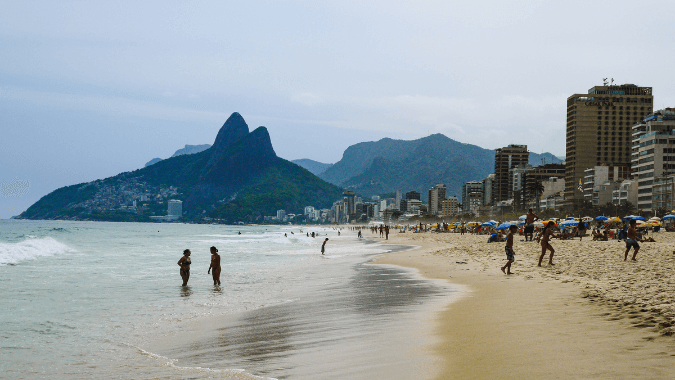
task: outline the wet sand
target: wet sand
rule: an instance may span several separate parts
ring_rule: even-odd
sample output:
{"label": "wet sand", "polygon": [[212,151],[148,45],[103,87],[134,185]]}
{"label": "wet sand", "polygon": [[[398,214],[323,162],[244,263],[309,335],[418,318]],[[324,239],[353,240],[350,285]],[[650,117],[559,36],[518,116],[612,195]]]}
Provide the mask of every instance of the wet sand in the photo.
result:
{"label": "wet sand", "polygon": [[[165,358],[174,366],[184,368],[207,368],[213,370],[230,370],[222,378],[233,378],[231,370],[241,369],[250,375],[282,379],[421,379],[435,377],[442,367],[432,350],[440,341],[433,332],[435,313],[457,297],[457,286],[451,286],[442,281],[429,281],[410,269],[385,265],[371,265],[364,263],[350,268],[344,273],[335,273],[321,286],[309,289],[303,294],[289,295],[288,302],[232,315],[207,317],[194,321],[186,321],[173,333],[146,343],[142,349]],[[393,250],[410,249],[410,247],[387,247]],[[342,281],[338,277],[346,274],[348,281]]]}
{"label": "wet sand", "polygon": [[656,379],[675,378],[675,337],[671,336],[675,322],[675,254],[675,233],[653,234],[658,243],[643,243],[637,262],[623,262],[624,243],[617,242],[568,241],[553,240],[552,244],[556,251],[553,267],[536,265],[541,249],[538,243],[515,241],[516,260],[512,268],[514,275],[506,276],[499,269],[506,262],[503,243],[486,244],[487,236],[430,233],[416,234],[392,233],[387,243],[418,245],[422,248],[412,251],[387,254],[376,262],[415,268],[424,276],[467,286],[469,290],[460,300],[449,305],[435,315],[434,331],[440,342],[434,345],[434,352],[444,365],[437,379],[556,379],[560,378],[625,379]]}

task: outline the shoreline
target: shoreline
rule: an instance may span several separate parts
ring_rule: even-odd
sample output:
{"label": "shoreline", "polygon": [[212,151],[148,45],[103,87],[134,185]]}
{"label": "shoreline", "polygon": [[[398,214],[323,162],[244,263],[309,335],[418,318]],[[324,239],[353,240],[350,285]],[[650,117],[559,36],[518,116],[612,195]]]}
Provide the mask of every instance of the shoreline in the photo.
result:
{"label": "shoreline", "polygon": [[[434,355],[441,359],[442,369],[436,379],[501,378],[537,379],[574,378],[613,379],[618,378],[655,379],[675,377],[675,339],[669,336],[668,314],[657,321],[648,311],[636,312],[632,306],[608,307],[613,288],[603,288],[603,279],[595,279],[595,273],[589,273],[589,280],[570,277],[583,269],[570,270],[567,254],[585,244],[586,253],[599,249],[598,242],[558,241],[553,243],[560,266],[535,268],[540,246],[529,242],[515,242],[516,260],[512,269],[516,275],[506,276],[498,268],[506,262],[502,243],[487,244],[483,235],[393,233],[388,240],[376,238],[381,244],[403,244],[420,246],[412,251],[385,253],[372,263],[414,268],[424,277],[466,286],[467,292],[435,313],[434,332],[439,342],[434,347]],[[668,251],[674,236],[658,235],[657,239],[665,241],[650,247]],[[592,266],[599,264],[588,259],[579,264]],[[620,250],[623,244],[613,243],[612,251]],[[641,257],[652,256],[647,250],[641,250]],[[608,271],[606,266],[597,270]],[[605,295],[599,289],[607,290]]]}

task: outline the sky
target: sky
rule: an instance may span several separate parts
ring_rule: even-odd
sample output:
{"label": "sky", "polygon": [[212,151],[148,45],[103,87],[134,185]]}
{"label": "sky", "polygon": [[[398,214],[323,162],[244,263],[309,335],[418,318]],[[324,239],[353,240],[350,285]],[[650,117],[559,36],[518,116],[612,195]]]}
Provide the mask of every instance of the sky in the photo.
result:
{"label": "sky", "polygon": [[166,158],[185,145],[212,143],[220,127],[232,112],[240,112],[251,128],[268,127],[277,156],[288,159],[308,158],[327,163],[337,162],[350,144],[384,138],[415,139],[439,132],[459,141],[493,149],[514,143],[527,145],[530,151],[564,156],[566,97],[601,84],[604,77],[653,88],[656,109],[675,106],[675,77],[671,74],[675,55],[672,19],[675,3],[663,1],[470,1],[247,1],[80,1],[3,1],[0,16],[0,219],[17,215],[45,195],[60,187],[94,180],[139,168],[154,157]]}

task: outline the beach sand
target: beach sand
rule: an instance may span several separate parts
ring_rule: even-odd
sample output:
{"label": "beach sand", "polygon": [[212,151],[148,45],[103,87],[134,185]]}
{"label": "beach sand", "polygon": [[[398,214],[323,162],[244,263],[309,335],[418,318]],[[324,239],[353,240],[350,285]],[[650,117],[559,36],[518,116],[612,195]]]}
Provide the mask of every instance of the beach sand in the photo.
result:
{"label": "beach sand", "polygon": [[[487,236],[433,233],[404,234],[393,232],[385,243],[418,245],[418,250],[391,253],[381,257],[375,263],[417,268],[422,276],[467,286],[463,297],[449,305],[436,316],[435,332],[439,341],[433,349],[443,364],[437,379],[658,379],[675,378],[675,279],[673,273],[675,266],[675,233],[652,234],[658,243],[642,243],[637,262],[623,262],[624,242],[593,242],[589,239],[566,241],[553,240],[555,267],[548,266],[546,256],[543,267],[536,267],[542,247],[535,242],[523,242],[518,235],[514,245],[516,261],[511,268],[515,275],[507,276],[499,270],[506,262],[503,243],[486,243]],[[375,237],[368,230],[363,237]]]}

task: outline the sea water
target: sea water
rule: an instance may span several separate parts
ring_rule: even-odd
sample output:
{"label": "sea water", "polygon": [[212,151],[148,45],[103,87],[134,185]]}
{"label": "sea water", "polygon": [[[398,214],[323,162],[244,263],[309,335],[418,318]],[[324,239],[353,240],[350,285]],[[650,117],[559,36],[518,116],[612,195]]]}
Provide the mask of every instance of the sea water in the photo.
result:
{"label": "sea water", "polygon": [[[8,379],[61,378],[213,378],[236,379],[267,378],[367,378],[390,373],[407,376],[429,365],[405,350],[423,342],[414,326],[424,305],[447,301],[452,288],[428,282],[404,270],[363,264],[392,247],[364,243],[353,231],[328,227],[270,226],[243,226],[0,220],[0,374]],[[215,286],[208,272],[211,245],[217,247],[221,256],[221,286]],[[186,248],[192,250],[189,286],[183,288],[177,263]],[[321,245],[327,236],[326,255],[321,255]]]}

